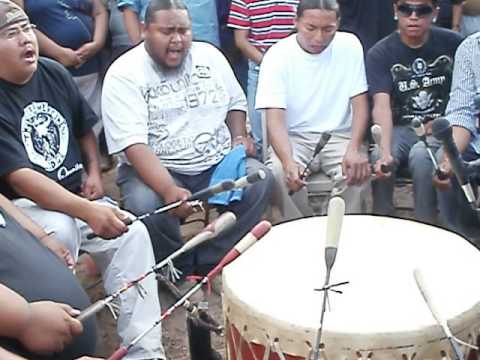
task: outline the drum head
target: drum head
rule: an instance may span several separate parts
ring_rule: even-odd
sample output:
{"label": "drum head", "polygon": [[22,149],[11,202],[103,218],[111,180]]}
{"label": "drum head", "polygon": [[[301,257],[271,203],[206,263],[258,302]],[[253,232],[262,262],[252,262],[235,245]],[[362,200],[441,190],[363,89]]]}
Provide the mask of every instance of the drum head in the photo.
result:
{"label": "drum head", "polygon": [[[414,268],[420,268],[431,295],[443,317],[448,319],[454,334],[479,324],[478,316],[480,295],[478,276],[480,272],[480,252],[460,236],[442,229],[412,221],[383,217],[360,215],[345,216],[336,261],[332,271],[330,283],[349,281],[348,285],[339,288],[344,294],[330,293],[330,311],[326,312],[322,339],[327,349],[331,347],[354,349],[381,349],[417,346],[437,341],[443,336],[417,287],[413,274]],[[288,352],[298,354],[313,343],[319,325],[323,293],[315,290],[323,286],[325,278],[324,248],[327,217],[314,217],[277,225],[256,245],[224,270],[224,299],[225,315],[239,329],[243,329],[250,341],[263,343],[266,337],[283,339],[283,347]]]}

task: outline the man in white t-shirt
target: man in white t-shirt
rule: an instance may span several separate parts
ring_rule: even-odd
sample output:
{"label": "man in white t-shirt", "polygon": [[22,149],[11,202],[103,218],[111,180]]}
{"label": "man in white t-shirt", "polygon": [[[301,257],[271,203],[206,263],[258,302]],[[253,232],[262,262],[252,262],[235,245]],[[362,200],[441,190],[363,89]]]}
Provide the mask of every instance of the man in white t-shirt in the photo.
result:
{"label": "man in white t-shirt", "polygon": [[338,20],[338,3],[334,0],[320,2],[312,0],[302,0],[297,8],[296,33],[272,46],[265,56],[262,62],[256,100],[256,109],[266,109],[268,135],[273,149],[271,160],[272,169],[278,186],[274,195],[285,220],[311,215],[312,211],[308,203],[304,180],[300,176],[313,154],[315,147],[323,132],[331,132],[332,136],[318,157],[319,163],[316,167],[333,179],[341,179],[344,175],[348,186],[342,195],[346,202],[348,212],[360,212],[362,208],[361,193],[370,174],[370,169],[363,142],[368,120],[367,87],[362,46],[357,38],[352,34],[337,32]]}
{"label": "man in white t-shirt", "polygon": [[[191,20],[186,7],[181,1],[153,0],[147,9],[145,21],[144,42],[124,54],[110,67],[105,78],[102,102],[107,141],[110,153],[121,153],[118,180],[125,208],[138,215],[157,209],[164,204],[186,199],[192,193],[208,186],[215,169],[233,147],[244,144],[247,155],[252,155],[254,147],[246,132],[246,99],[225,57],[213,46],[207,43],[192,42]],[[237,215],[237,222],[234,227],[207,244],[184,256],[175,263],[186,274],[206,272],[245,234],[258,222],[269,200],[272,177],[267,174],[267,179],[247,187],[241,200],[225,206]],[[183,245],[179,227],[180,219],[192,213],[192,207],[185,203],[174,211],[149,217],[144,221],[150,233],[156,257],[162,259]],[[247,174],[264,166],[251,158],[246,159]]]}

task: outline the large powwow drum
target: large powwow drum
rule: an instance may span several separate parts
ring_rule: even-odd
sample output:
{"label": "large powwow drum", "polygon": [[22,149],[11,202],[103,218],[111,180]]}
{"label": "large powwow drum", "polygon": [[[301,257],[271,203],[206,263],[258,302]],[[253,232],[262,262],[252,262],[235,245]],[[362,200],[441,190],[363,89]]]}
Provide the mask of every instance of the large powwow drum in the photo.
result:
{"label": "large powwow drum", "polygon": [[[359,215],[345,217],[336,262],[331,273],[331,283],[351,281],[340,288],[344,294],[329,292],[330,308],[325,315],[322,339],[323,348],[320,358],[331,360],[363,359],[400,360],[416,359],[420,360],[452,358],[450,347],[441,329],[436,323],[417,286],[413,274],[414,269],[419,268],[439,311],[448,321],[449,326],[455,336],[468,343],[475,342],[480,324],[480,252],[460,236],[438,228],[410,221],[391,218]],[[227,358],[231,360],[289,360],[310,359],[320,321],[323,293],[315,290],[322,287],[325,277],[324,247],[327,217],[317,217],[299,220],[275,226],[269,234],[245,254],[225,269],[223,274],[224,308],[226,323]],[[461,346],[466,354],[468,348]]]}

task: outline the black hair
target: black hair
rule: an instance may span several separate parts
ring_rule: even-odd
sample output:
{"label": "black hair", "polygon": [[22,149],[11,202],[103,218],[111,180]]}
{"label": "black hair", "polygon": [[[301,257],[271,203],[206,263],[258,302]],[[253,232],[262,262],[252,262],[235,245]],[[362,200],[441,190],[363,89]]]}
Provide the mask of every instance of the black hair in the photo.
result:
{"label": "black hair", "polygon": [[146,10],[145,19],[145,26],[147,26],[153,21],[154,15],[157,11],[164,10],[172,10],[170,9],[179,10],[188,10],[188,9],[182,0],[151,0],[148,5]]}
{"label": "black hair", "polygon": [[[432,3],[434,7],[436,7],[438,3],[438,0],[431,0]],[[394,0],[394,2],[396,5],[399,1],[400,0]]]}
{"label": "black hair", "polygon": [[305,10],[316,9],[322,10],[333,11],[336,13],[337,18],[340,17],[340,13],[339,6],[336,0],[301,0],[297,8],[297,17],[300,18],[303,14]]}

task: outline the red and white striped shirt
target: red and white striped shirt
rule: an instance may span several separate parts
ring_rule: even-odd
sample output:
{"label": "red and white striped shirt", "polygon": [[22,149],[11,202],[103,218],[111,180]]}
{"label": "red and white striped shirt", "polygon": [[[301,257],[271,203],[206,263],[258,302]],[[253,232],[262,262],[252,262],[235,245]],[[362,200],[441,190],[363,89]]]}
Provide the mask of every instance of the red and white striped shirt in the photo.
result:
{"label": "red and white striped shirt", "polygon": [[288,36],[294,28],[294,21],[299,0],[233,0],[231,4],[228,22],[228,26],[232,28],[250,30],[249,35],[249,39],[250,43],[263,52],[280,40]]}

